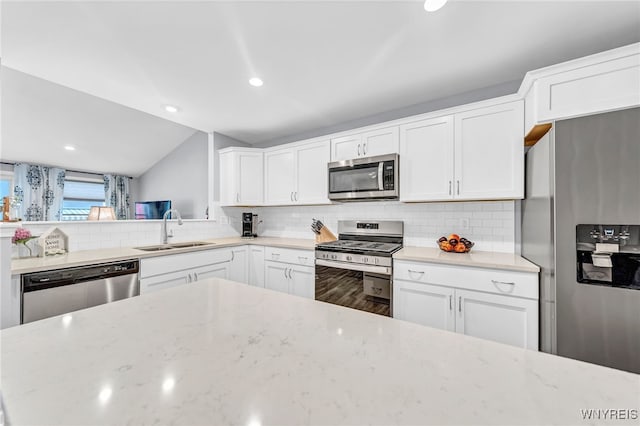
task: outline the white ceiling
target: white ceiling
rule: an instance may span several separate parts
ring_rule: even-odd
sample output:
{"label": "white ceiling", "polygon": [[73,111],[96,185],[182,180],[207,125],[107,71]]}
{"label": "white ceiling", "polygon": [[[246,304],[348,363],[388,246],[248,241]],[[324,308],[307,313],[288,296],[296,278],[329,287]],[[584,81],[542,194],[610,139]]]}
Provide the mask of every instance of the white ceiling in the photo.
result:
{"label": "white ceiling", "polygon": [[[179,2],[175,1],[97,2],[2,2],[2,58],[4,65],[44,79],[204,131],[215,131],[251,143],[262,143],[441,98],[522,78],[526,71],[630,43],[640,41],[640,1],[504,1],[451,1],[440,11],[430,14],[423,11],[421,1],[389,1]],[[246,81],[256,74],[266,82],[260,89],[249,86]],[[172,115],[162,109],[165,104],[178,105],[181,111]]]}
{"label": "white ceiling", "polygon": [[[2,66],[1,72],[2,86],[2,120],[0,154],[1,160],[20,161],[59,166],[74,170],[122,174],[137,177],[192,135],[196,130],[176,123],[40,79]],[[71,152],[64,149],[65,144],[73,146],[77,149]]]}

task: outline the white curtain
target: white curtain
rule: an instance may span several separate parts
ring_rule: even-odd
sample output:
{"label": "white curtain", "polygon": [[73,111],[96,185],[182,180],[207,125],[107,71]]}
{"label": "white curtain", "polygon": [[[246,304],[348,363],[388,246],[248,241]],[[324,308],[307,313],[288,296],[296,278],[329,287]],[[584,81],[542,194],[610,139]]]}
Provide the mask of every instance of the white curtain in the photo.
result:
{"label": "white curtain", "polygon": [[125,176],[106,174],[104,177],[105,197],[106,205],[114,208],[117,220],[125,220],[130,218],[130,203],[129,182],[129,178]]}
{"label": "white curtain", "polygon": [[59,221],[62,217],[62,208],[65,174],[65,169],[19,163],[14,166],[14,189],[13,194],[19,204],[18,213],[21,218],[26,221]]}

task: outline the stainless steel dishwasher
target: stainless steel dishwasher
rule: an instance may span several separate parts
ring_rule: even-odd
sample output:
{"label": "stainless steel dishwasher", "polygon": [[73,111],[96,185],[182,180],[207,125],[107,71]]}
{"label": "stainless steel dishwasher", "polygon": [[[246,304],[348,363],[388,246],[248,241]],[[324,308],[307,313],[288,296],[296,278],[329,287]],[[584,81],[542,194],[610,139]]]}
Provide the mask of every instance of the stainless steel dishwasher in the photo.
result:
{"label": "stainless steel dishwasher", "polygon": [[135,259],[116,262],[53,270],[22,275],[22,308],[21,323],[26,323],[91,307],[139,295],[139,281],[138,277],[139,261]]}

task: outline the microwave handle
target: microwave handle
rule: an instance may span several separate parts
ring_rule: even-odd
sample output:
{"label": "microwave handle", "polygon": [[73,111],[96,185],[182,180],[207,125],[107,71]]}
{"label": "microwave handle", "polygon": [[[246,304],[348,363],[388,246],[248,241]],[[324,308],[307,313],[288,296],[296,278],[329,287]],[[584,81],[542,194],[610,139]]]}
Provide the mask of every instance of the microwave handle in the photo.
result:
{"label": "microwave handle", "polygon": [[384,189],[383,175],[384,171],[384,162],[380,161],[378,165],[378,186],[380,191],[383,191]]}

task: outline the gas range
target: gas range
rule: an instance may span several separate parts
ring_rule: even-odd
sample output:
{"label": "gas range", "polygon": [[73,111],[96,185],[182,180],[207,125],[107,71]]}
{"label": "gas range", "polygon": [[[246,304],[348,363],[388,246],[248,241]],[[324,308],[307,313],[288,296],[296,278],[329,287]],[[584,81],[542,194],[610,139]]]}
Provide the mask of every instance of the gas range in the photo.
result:
{"label": "gas range", "polygon": [[339,268],[391,275],[392,255],[402,248],[403,232],[403,222],[399,221],[338,221],[339,240],[316,245],[315,255],[317,264]]}

